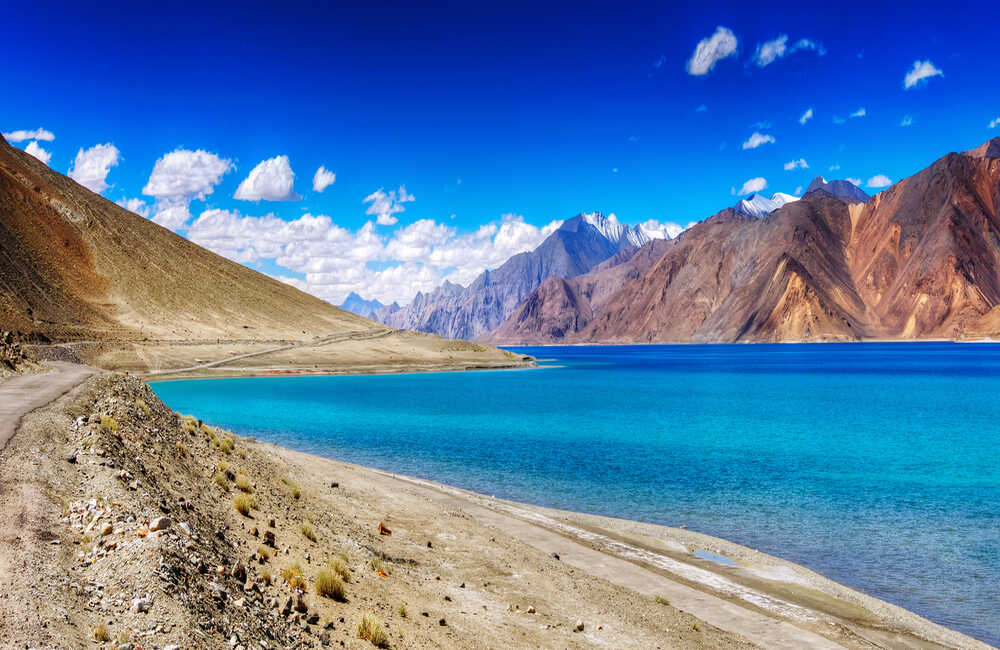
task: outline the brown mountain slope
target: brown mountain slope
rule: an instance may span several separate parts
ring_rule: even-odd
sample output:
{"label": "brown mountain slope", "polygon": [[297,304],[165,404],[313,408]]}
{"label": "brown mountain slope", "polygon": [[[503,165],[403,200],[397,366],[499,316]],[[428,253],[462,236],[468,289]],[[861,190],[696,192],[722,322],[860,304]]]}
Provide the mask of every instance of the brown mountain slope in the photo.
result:
{"label": "brown mountain slope", "polygon": [[[852,203],[817,190],[757,221],[728,209],[684,232],[651,269],[621,284],[599,309],[592,309],[581,331],[571,332],[570,310],[589,308],[578,285],[552,283],[518,308],[519,323],[507,321],[493,340],[508,342],[699,342],[954,338],[996,336],[1000,331],[1000,137],[964,154],[950,154],[864,203]],[[609,273],[602,268],[589,276]]]}
{"label": "brown mountain slope", "polygon": [[[490,347],[396,331],[333,306],[295,288],[223,258],[87,190],[0,138],[0,328],[43,340],[79,342],[56,350],[61,355],[76,356],[104,367],[137,370],[185,368],[213,363],[213,372],[268,373],[307,365],[311,371],[351,372],[396,369],[429,369],[519,365],[520,358]],[[230,368],[239,358],[239,371]],[[246,367],[251,356],[256,367]]]}
{"label": "brown mountain slope", "polygon": [[497,330],[481,340],[497,343],[514,342],[525,344],[561,341],[581,331],[625,282],[638,278],[656,263],[673,244],[674,240],[655,239],[638,249],[630,249],[614,256],[599,265],[591,272],[568,280],[558,277],[550,277],[539,286],[521,304],[512,316]]}

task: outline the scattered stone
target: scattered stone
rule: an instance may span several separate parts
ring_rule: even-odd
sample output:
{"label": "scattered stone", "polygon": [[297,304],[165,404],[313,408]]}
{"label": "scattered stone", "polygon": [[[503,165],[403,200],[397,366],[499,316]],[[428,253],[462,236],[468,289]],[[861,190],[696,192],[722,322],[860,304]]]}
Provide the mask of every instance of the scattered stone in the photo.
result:
{"label": "scattered stone", "polygon": [[273,528],[276,526],[276,522],[274,518],[270,518],[269,521],[269,527]]}
{"label": "scattered stone", "polygon": [[463,582],[458,586],[463,589],[465,589],[466,588],[466,584]]}
{"label": "scattered stone", "polygon": [[246,580],[247,576],[246,567],[242,562],[235,564],[231,571],[231,576],[237,580],[242,582]]}
{"label": "scattered stone", "polygon": [[439,626],[447,626],[447,623],[444,617],[439,620]]}
{"label": "scattered stone", "polygon": [[575,630],[576,632],[580,632],[584,631],[585,625],[583,621],[578,619],[575,625]]}
{"label": "scattered stone", "polygon": [[275,535],[273,531],[269,530],[265,531],[263,540],[265,544],[272,547],[272,548],[276,548]]}
{"label": "scattered stone", "polygon": [[109,535],[113,532],[113,526],[110,522],[106,522],[101,528],[100,533],[101,537]]}
{"label": "scattered stone", "polygon": [[558,553],[554,552],[550,555],[556,560],[560,560],[560,556]]}
{"label": "scattered stone", "polygon": [[152,532],[169,529],[172,525],[172,521],[167,517],[158,517],[150,522],[149,530]]}
{"label": "scattered stone", "polygon": [[191,528],[187,522],[182,522],[178,525],[182,532],[188,536],[191,536]]}
{"label": "scattered stone", "polygon": [[429,541],[427,543],[427,548],[433,548],[432,543],[433,542]]}
{"label": "scattered stone", "polygon": [[308,612],[308,606],[306,602],[303,598],[301,594],[296,594],[294,598],[294,603],[293,607],[297,612],[304,613]]}
{"label": "scattered stone", "polygon": [[387,536],[392,536],[392,531],[386,527],[384,523],[380,522],[378,526],[378,531],[380,535]]}
{"label": "scattered stone", "polygon": [[77,456],[76,452],[71,452],[65,456],[65,461],[70,464],[76,464],[77,460]]}
{"label": "scattered stone", "polygon": [[536,610],[534,606],[529,606],[527,610],[527,613],[530,614],[535,614],[536,612]]}
{"label": "scattered stone", "polygon": [[331,482],[331,488],[339,488],[339,482]]}
{"label": "scattered stone", "polygon": [[139,613],[145,613],[149,611],[151,607],[152,603],[151,599],[147,597],[143,597],[141,598],[136,598],[132,600],[132,610]]}
{"label": "scattered stone", "polygon": [[452,601],[451,597],[447,595],[445,597],[444,595],[444,600],[450,602]]}

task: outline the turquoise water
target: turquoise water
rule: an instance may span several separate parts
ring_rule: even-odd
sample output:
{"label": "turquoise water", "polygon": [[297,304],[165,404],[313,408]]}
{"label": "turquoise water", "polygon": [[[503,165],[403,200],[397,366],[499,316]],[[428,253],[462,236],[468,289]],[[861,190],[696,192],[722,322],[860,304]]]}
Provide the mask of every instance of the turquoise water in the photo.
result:
{"label": "turquoise water", "polygon": [[664,346],[516,348],[554,367],[536,370],[368,376],[259,378],[153,383],[156,393],[173,408],[241,433],[299,450],[430,479],[513,500],[689,528],[744,544],[804,565],[844,583],[993,644],[1000,639],[1000,345],[870,344]]}

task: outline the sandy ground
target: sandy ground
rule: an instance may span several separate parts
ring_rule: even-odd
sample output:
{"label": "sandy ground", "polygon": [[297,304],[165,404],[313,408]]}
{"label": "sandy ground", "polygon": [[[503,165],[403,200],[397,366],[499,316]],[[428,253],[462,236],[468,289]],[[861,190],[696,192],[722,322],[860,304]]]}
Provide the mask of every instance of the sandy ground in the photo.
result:
{"label": "sandy ground", "polygon": [[[173,415],[137,378],[101,375],[91,378],[50,405],[28,415],[0,459],[0,647],[98,647],[92,632],[103,623],[112,639],[105,648],[131,643],[142,648],[373,646],[357,636],[357,624],[365,614],[373,614],[390,647],[819,648],[986,648],[983,644],[841,586],[803,568],[728,542],[686,531],[515,504],[424,481],[307,455],[228,434]],[[348,580],[341,601],[314,593],[320,571],[343,553]],[[297,564],[305,580],[301,612],[288,605],[293,592],[279,574]],[[257,504],[245,517],[234,509],[240,480]],[[723,566],[691,555],[697,549],[724,554],[739,566]],[[150,531],[162,515],[173,520],[162,532]],[[116,430],[101,424],[104,414],[114,419]],[[379,535],[380,523],[393,534]]]}

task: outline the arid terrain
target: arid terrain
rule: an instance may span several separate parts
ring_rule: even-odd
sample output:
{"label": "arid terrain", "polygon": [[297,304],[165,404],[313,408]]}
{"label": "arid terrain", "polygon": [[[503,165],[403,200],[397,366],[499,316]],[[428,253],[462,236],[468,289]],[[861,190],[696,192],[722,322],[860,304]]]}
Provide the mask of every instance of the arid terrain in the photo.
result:
{"label": "arid terrain", "polygon": [[[53,403],[28,414],[0,457],[0,647],[219,648],[371,647],[372,642],[398,648],[546,647],[667,648],[976,648],[984,645],[770,556],[689,531],[536,508],[304,454],[245,439],[170,411],[139,378],[99,371]],[[0,382],[0,399],[13,403],[21,385],[38,375],[27,374]],[[726,555],[739,566],[726,566],[691,555],[695,549]],[[49,366],[49,382],[69,378],[76,365]]]}

